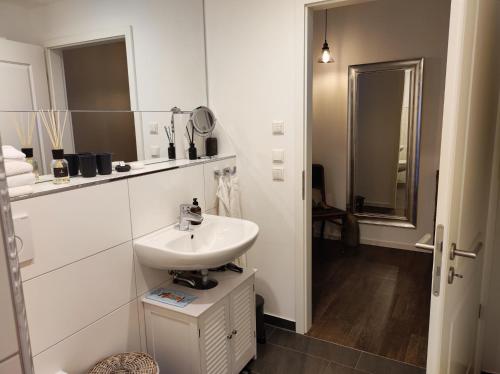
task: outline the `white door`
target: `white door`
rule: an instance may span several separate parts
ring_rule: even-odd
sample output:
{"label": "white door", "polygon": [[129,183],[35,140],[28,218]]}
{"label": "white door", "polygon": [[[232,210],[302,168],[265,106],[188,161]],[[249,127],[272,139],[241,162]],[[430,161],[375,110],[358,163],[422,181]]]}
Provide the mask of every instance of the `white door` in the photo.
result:
{"label": "white door", "polygon": [[[2,144],[12,145],[19,149],[21,145],[16,132],[16,123],[21,122],[25,124],[30,120],[28,113],[17,113],[4,111],[29,111],[39,109],[49,109],[50,105],[44,49],[40,46],[0,39],[0,134],[2,138]],[[47,165],[46,160],[51,160],[50,145],[42,134],[42,123],[37,123],[37,131],[33,140],[34,156],[43,165]]]}
{"label": "white door", "polygon": [[[442,260],[441,279],[434,277],[433,290],[441,293],[432,295],[427,368],[427,372],[434,374],[479,372],[480,368],[474,367],[474,357],[478,324],[478,315],[484,250],[480,251],[485,235],[489,193],[498,92],[496,84],[498,71],[494,59],[496,49],[494,44],[495,0],[452,0],[451,12],[441,154],[436,237],[442,237],[442,253],[437,245],[435,256],[435,268]],[[451,259],[450,252],[454,245],[468,256],[458,255]]]}

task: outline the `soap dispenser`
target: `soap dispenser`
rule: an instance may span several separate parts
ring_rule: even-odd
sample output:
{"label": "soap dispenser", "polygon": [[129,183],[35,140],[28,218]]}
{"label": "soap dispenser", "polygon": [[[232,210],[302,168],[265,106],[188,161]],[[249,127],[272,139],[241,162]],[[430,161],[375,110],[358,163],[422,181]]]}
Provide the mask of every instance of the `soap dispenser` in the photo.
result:
{"label": "soap dispenser", "polygon": [[[201,215],[202,214],[202,210],[200,206],[199,208],[199,202],[198,204],[197,198],[193,198],[192,206],[193,204],[193,206],[190,211],[193,213]],[[192,225],[197,225],[201,224],[201,222],[191,222]]]}

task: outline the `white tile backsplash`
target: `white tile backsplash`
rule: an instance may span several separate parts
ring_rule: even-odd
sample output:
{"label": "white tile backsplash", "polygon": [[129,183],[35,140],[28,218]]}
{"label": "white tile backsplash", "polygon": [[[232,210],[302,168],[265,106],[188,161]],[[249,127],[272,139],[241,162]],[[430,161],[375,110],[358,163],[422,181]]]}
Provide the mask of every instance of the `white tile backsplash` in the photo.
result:
{"label": "white tile backsplash", "polygon": [[129,202],[128,197],[127,181],[123,180],[34,198],[13,202],[12,207],[14,216],[22,214],[26,214],[30,217],[34,247],[34,261],[22,267],[22,276],[24,281],[127,241],[131,239]]}
{"label": "white tile backsplash", "polygon": [[26,263],[22,270],[24,289],[36,374],[53,374],[62,369],[70,373],[85,373],[97,361],[109,355],[120,352],[145,350],[144,319],[141,297],[148,291],[169,281],[172,277],[166,272],[142,266],[133,255],[132,237],[138,237],[177,222],[179,204],[191,202],[193,197],[197,197],[204,212],[214,212],[216,204],[216,180],[213,176],[213,170],[235,165],[235,159],[231,158],[182,168],[138,176],[128,179],[12,202],[14,215],[25,213],[30,216],[35,253],[34,261]]}
{"label": "white tile backsplash", "polygon": [[96,362],[113,354],[141,350],[139,332],[137,305],[138,301],[134,300],[105,316],[86,328],[77,332],[68,338],[34,357],[35,374],[56,374],[60,369],[72,374],[86,373]]}
{"label": "white tile backsplash", "polygon": [[201,206],[205,205],[204,196],[203,164],[190,167],[162,172],[129,179],[129,191],[133,238],[136,238],[174,223],[177,221],[179,214],[179,205],[182,203],[191,203],[193,198],[198,198]]}
{"label": "white tile backsplash", "polygon": [[23,284],[29,327],[33,353],[37,354],[77,331],[92,323],[104,315],[129,302],[136,297],[133,258],[133,251],[131,241],[28,281]]}

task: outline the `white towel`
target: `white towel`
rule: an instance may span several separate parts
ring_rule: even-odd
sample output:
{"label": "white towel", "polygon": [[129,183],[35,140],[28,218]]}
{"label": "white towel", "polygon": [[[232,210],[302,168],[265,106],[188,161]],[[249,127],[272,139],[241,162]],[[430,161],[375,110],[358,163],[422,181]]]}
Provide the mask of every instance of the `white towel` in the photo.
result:
{"label": "white towel", "polygon": [[239,178],[234,174],[229,177],[229,187],[230,215],[231,217],[240,218],[242,217],[241,210],[240,199],[240,195]]}
{"label": "white towel", "polygon": [[11,198],[13,197],[31,194],[34,192],[32,186],[28,185],[23,186],[8,188],[8,191]]}
{"label": "white towel", "polygon": [[33,166],[29,163],[25,161],[9,159],[5,159],[5,170],[7,177],[12,176],[20,174],[29,173],[33,172]]}
{"label": "white towel", "polygon": [[7,177],[7,183],[9,188],[31,185],[35,183],[36,179],[35,180],[35,175],[32,173],[26,173],[24,174],[16,175]]}
{"label": "white towel", "polygon": [[3,147],[2,145],[2,153],[5,159],[25,159],[26,155],[12,146],[8,145],[4,145]]}
{"label": "white towel", "polygon": [[223,176],[219,176],[218,185],[216,195],[218,199],[218,216],[230,216],[230,205],[229,188],[228,184],[226,180],[227,178]]}

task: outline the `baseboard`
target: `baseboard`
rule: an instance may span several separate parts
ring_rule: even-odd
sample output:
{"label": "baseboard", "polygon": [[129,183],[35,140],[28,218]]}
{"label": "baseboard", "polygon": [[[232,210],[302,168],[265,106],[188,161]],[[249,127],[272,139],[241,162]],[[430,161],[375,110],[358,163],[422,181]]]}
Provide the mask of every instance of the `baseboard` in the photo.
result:
{"label": "baseboard", "polygon": [[413,243],[408,243],[391,241],[387,241],[375,239],[367,238],[361,238],[359,243],[363,244],[377,246],[397,249],[413,251],[416,252],[431,253],[431,251],[424,250],[416,248]]}
{"label": "baseboard", "polygon": [[285,319],[275,316],[268,314],[264,314],[264,322],[267,324],[281,328],[289,330],[295,332],[296,330],[296,323],[293,321]]}

